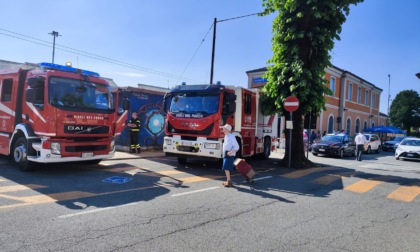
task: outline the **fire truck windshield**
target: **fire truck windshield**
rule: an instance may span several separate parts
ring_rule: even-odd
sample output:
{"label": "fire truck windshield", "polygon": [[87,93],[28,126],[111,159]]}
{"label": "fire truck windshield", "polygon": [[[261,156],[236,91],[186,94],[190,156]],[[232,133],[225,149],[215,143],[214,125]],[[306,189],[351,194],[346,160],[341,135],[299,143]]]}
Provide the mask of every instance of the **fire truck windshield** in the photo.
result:
{"label": "fire truck windshield", "polygon": [[48,90],[49,103],[53,106],[66,110],[84,110],[88,109],[90,111],[106,112],[114,111],[114,100],[109,86],[101,84],[88,82],[84,82],[80,80],[57,77],[51,77],[48,86]]}
{"label": "fire truck windshield", "polygon": [[217,113],[219,106],[219,95],[201,94],[190,94],[175,94],[172,98],[169,112],[175,114],[203,114],[207,115]]}

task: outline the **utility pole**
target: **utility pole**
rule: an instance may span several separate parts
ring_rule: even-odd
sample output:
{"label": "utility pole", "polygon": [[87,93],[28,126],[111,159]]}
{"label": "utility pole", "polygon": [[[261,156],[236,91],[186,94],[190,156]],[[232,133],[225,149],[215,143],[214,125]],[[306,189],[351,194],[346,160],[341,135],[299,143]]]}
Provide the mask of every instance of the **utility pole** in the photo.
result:
{"label": "utility pole", "polygon": [[52,63],[54,63],[55,46],[55,38],[62,35],[59,35],[59,32],[53,31],[50,33],[49,34],[53,36],[53,48],[52,59]]}
{"label": "utility pole", "polygon": [[390,90],[390,82],[391,76],[392,75],[388,74],[389,81],[388,96],[388,112],[387,110],[388,118],[388,126],[389,126],[390,106],[390,97],[391,99]]}
{"label": "utility pole", "polygon": [[210,84],[213,84],[214,63],[215,53],[216,32],[216,26],[217,22],[222,22],[231,20],[236,19],[247,17],[255,15],[257,15],[260,13],[253,13],[255,14],[251,14],[237,17],[221,20],[217,21],[217,18],[214,18],[213,29],[213,35],[212,52],[211,68],[210,79]]}
{"label": "utility pole", "polygon": [[213,30],[213,34],[212,51],[211,68],[210,84],[213,84],[213,80],[214,66],[215,49],[216,34],[216,30],[217,18],[214,18]]}

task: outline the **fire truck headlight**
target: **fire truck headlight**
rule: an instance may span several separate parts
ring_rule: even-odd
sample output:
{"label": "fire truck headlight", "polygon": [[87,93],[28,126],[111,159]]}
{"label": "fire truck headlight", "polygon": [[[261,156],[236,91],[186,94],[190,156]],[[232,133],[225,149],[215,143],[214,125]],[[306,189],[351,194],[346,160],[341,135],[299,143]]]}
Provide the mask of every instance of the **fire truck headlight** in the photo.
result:
{"label": "fire truck headlight", "polygon": [[171,139],[166,139],[164,140],[166,145],[171,145],[172,143]]}
{"label": "fire truck headlight", "polygon": [[56,142],[51,142],[51,153],[54,154],[61,154],[61,148],[60,143]]}
{"label": "fire truck headlight", "polygon": [[111,143],[110,144],[110,150],[111,152],[115,150],[115,139],[112,139]]}
{"label": "fire truck headlight", "polygon": [[205,149],[220,149],[220,144],[218,143],[205,143],[204,146]]}

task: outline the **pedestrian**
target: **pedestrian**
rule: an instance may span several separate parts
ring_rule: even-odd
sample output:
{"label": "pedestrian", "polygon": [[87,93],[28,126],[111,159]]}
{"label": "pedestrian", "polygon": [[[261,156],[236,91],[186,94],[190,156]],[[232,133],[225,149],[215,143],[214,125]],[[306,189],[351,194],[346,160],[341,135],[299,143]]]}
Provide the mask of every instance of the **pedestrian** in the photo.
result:
{"label": "pedestrian", "polygon": [[132,118],[128,121],[127,126],[130,127],[130,152],[133,153],[138,153],[138,155],[141,151],[139,141],[140,121],[136,112],[132,112]]}
{"label": "pedestrian", "polygon": [[239,149],[239,145],[235,137],[232,133],[232,126],[228,124],[227,124],[223,126],[223,133],[225,134],[224,138],[223,147],[223,163],[222,170],[225,172],[227,181],[222,184],[226,187],[230,187],[232,186],[231,177],[231,171],[233,171],[234,166],[233,166],[236,153]]}
{"label": "pedestrian", "polygon": [[311,143],[312,145],[317,138],[317,134],[316,134],[314,129],[311,133],[310,138],[310,145]]}
{"label": "pedestrian", "polygon": [[363,134],[361,130],[358,135],[355,138],[356,150],[357,148],[356,159],[358,161],[362,161],[362,154],[364,150],[364,145],[368,142],[364,134]]}

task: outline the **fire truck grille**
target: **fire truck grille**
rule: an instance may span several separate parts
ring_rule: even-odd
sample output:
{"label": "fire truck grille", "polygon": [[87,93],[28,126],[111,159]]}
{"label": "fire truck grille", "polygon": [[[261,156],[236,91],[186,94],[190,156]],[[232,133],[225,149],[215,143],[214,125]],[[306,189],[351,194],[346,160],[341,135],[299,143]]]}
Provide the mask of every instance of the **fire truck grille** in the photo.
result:
{"label": "fire truck grille", "polygon": [[91,125],[72,125],[66,124],[68,125],[64,125],[64,131],[65,133],[74,134],[104,134],[109,132],[109,126]]}
{"label": "fire truck grille", "polygon": [[209,135],[210,135],[213,129],[213,124],[210,125],[206,128],[202,130],[188,130],[178,129],[174,127],[169,123],[168,124],[168,131],[172,134],[177,134],[175,133],[181,134],[198,135],[204,136]]}

